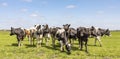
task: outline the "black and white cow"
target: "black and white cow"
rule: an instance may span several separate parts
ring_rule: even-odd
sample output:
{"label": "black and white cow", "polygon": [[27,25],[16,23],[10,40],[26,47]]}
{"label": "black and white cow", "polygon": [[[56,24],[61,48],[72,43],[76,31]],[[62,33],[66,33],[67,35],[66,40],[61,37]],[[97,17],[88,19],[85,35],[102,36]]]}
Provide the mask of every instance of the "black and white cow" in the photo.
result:
{"label": "black and white cow", "polygon": [[32,28],[31,27],[30,31],[31,43],[34,45],[35,38],[37,41],[37,47],[41,46],[43,36],[43,32],[41,28],[41,25],[38,24],[36,25]]}
{"label": "black and white cow", "polygon": [[66,32],[67,37],[70,43],[71,43],[71,40],[73,40],[73,43],[76,38],[77,40],[77,30],[73,28],[70,28],[70,24],[66,24],[64,25],[63,25]]}
{"label": "black and white cow", "polygon": [[10,36],[15,35],[16,35],[18,43],[19,48],[21,45],[21,40],[22,42],[25,36],[25,34],[24,29],[20,28],[15,28],[11,27],[11,31]]}
{"label": "black and white cow", "polygon": [[80,27],[78,28],[77,29],[77,34],[79,45],[80,50],[82,50],[84,42],[85,42],[85,51],[88,53],[87,45],[88,41],[88,39],[91,34],[90,28]]}
{"label": "black and white cow", "polygon": [[44,25],[41,25],[44,27],[42,28],[43,34],[43,38],[44,36],[46,43],[46,47],[48,44],[48,39],[49,41],[51,37],[50,32],[50,30],[48,24]]}
{"label": "black and white cow", "polygon": [[71,46],[68,42],[68,40],[65,29],[61,28],[62,29],[58,29],[56,33],[56,36],[58,40],[60,43],[61,47],[61,51],[64,51],[64,45],[66,49],[69,54],[70,54],[71,48]]}
{"label": "black and white cow", "polygon": [[101,47],[102,45],[102,43],[100,37],[104,36],[105,35],[110,36],[110,30],[108,29],[103,29],[92,26],[91,29],[92,32],[91,33],[92,36],[95,37],[95,46],[96,44],[97,39]]}

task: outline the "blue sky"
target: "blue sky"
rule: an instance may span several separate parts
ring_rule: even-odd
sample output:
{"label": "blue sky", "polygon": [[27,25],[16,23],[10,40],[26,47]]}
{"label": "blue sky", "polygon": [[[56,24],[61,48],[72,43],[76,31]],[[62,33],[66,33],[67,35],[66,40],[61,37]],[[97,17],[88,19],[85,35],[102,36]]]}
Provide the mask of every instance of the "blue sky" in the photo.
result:
{"label": "blue sky", "polygon": [[104,28],[108,28],[112,30],[120,29],[120,0],[0,0],[0,29],[10,29],[11,25],[13,27],[18,27],[29,28],[33,26],[35,24],[49,24],[51,26],[60,26],[60,27],[64,24],[69,23],[67,24],[71,24],[71,27],[76,27],[74,28],[81,26],[89,27],[93,25],[94,26]]}

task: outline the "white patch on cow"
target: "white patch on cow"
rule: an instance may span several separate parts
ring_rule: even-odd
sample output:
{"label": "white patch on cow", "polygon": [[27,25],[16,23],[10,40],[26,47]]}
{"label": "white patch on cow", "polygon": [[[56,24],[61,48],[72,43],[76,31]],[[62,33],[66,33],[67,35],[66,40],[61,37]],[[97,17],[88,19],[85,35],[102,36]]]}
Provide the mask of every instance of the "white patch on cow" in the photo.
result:
{"label": "white patch on cow", "polygon": [[66,31],[63,29],[58,29],[57,34],[61,34],[62,33]]}
{"label": "white patch on cow", "polygon": [[95,27],[95,28],[95,29],[97,33],[99,28],[97,27]]}
{"label": "white patch on cow", "polygon": [[101,41],[100,38],[100,36],[95,37],[97,38],[97,40]]}
{"label": "white patch on cow", "polygon": [[68,44],[68,46],[71,46],[71,44]]}
{"label": "white patch on cow", "polygon": [[40,38],[43,38],[43,35],[40,35]]}
{"label": "white patch on cow", "polygon": [[48,33],[48,35],[46,36],[50,37],[52,36]]}
{"label": "white patch on cow", "polygon": [[21,27],[20,27],[23,31],[25,29]]}

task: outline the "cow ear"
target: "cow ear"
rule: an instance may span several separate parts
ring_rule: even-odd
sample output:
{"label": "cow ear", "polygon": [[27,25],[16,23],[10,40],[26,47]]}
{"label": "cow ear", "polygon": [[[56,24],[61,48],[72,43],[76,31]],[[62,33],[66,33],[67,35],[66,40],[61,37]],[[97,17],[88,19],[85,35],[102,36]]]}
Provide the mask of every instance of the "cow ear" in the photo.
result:
{"label": "cow ear", "polygon": [[64,24],[63,26],[65,26]]}
{"label": "cow ear", "polygon": [[67,25],[70,27],[71,24]]}
{"label": "cow ear", "polygon": [[13,29],[13,27],[10,28]]}
{"label": "cow ear", "polygon": [[105,30],[108,31],[109,31],[109,29]]}

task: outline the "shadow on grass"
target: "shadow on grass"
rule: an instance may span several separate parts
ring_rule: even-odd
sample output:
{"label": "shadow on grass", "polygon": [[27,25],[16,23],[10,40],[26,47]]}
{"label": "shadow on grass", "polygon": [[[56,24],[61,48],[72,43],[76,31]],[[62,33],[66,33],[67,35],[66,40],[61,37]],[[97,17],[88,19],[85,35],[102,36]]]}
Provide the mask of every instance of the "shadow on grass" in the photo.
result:
{"label": "shadow on grass", "polygon": [[87,45],[89,46],[100,47],[102,46],[96,45]]}
{"label": "shadow on grass", "polygon": [[71,47],[73,51],[79,50],[78,47],[73,46]]}
{"label": "shadow on grass", "polygon": [[26,48],[35,47],[37,46],[35,45],[25,44]]}
{"label": "shadow on grass", "polygon": [[57,44],[56,46],[55,44],[55,49],[52,45],[50,46],[42,45],[42,47],[44,47],[48,49],[55,50],[60,50],[60,46]]}
{"label": "shadow on grass", "polygon": [[18,47],[18,44],[16,43],[12,43],[11,45],[7,45],[5,46],[12,47],[10,46]]}
{"label": "shadow on grass", "polygon": [[18,43],[12,43],[11,47],[12,46],[18,46]]}

